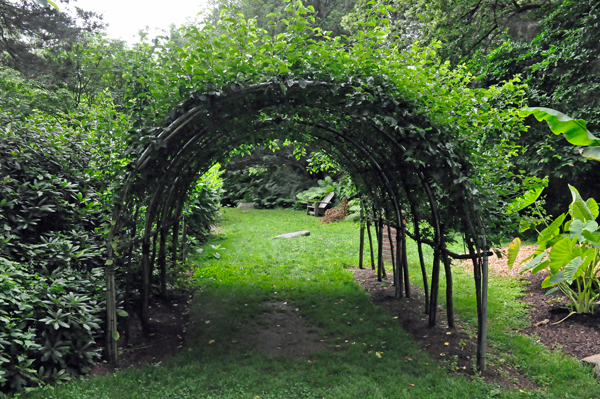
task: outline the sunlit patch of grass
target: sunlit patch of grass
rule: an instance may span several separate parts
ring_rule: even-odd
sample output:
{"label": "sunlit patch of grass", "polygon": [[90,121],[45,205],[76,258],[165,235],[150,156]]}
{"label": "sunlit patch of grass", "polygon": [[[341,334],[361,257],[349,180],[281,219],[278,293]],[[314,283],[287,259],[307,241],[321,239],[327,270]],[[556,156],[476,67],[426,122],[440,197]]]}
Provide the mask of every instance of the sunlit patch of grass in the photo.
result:
{"label": "sunlit patch of grass", "polygon": [[[252,211],[245,214],[235,208],[224,211],[222,226],[227,239],[211,242],[221,246],[219,259],[198,254],[191,261],[198,291],[194,297],[186,346],[178,356],[159,365],[132,370],[121,370],[113,376],[92,378],[32,394],[34,398],[346,398],[462,398],[565,397],[598,398],[598,385],[593,383],[588,372],[578,366],[579,374],[567,372],[555,380],[565,384],[562,389],[557,383],[540,384],[546,391],[521,392],[486,384],[480,379],[447,374],[443,365],[427,356],[383,309],[373,306],[368,295],[355,283],[347,267],[358,264],[358,227],[351,223],[321,224],[316,218],[288,210]],[[266,301],[281,300],[288,302],[309,327],[319,331],[328,349],[313,353],[309,360],[267,356],[258,352],[253,334],[260,325]],[[490,289],[490,335],[494,348],[512,354],[521,371],[538,383],[543,372],[536,360],[524,361],[521,346],[537,350],[531,355],[549,359],[562,367],[567,361],[524,338],[504,331],[520,328],[525,309],[514,303],[521,286],[515,281],[504,282],[493,280]],[[466,271],[455,270],[456,307],[462,321],[473,324],[475,319],[472,276]],[[311,236],[292,239],[271,240],[272,236],[299,230],[311,230]],[[412,250],[412,281],[418,284],[421,276]],[[574,391],[576,385],[585,387],[585,391]],[[567,375],[574,380],[565,383]],[[548,373],[557,372],[549,366]]]}

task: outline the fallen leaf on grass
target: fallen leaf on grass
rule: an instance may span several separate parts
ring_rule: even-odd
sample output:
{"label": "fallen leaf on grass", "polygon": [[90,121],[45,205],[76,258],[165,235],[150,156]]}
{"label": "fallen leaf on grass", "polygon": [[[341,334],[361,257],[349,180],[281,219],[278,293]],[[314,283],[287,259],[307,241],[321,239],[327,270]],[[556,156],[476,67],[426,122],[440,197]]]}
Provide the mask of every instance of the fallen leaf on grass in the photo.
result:
{"label": "fallen leaf on grass", "polygon": [[210,339],[209,344],[213,344],[215,341],[216,340],[211,340]]}
{"label": "fallen leaf on grass", "polygon": [[533,324],[533,325],[537,327],[538,326],[543,325],[549,323],[549,319],[545,319],[541,321]]}
{"label": "fallen leaf on grass", "polygon": [[377,352],[375,353],[378,358],[381,358],[382,357],[382,353],[384,352]]}

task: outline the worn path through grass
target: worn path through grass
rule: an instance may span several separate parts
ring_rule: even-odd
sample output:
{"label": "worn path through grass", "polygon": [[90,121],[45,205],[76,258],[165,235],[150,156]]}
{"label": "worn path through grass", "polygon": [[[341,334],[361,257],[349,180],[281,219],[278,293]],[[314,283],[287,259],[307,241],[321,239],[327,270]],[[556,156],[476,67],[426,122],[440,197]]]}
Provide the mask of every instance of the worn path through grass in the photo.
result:
{"label": "worn path through grass", "polygon": [[[373,305],[345,267],[357,265],[358,231],[356,225],[347,222],[323,225],[315,218],[289,210],[255,210],[245,213],[235,209],[225,209],[220,237],[212,239],[194,259],[194,283],[197,288],[192,307],[187,342],[178,356],[161,364],[138,369],[121,370],[112,376],[90,378],[53,389],[35,393],[30,397],[57,398],[335,398],[474,398],[552,397],[597,398],[597,387],[582,368],[582,380],[573,382],[586,389],[577,397],[571,386],[561,394],[554,388],[528,392],[503,388],[485,383],[479,378],[469,378],[446,373],[446,365],[428,357],[400,328],[395,320]],[[258,332],[264,327],[264,313],[274,311],[267,304],[286,302],[297,318],[326,346],[305,358],[274,357],[261,352]],[[272,236],[299,230],[311,230],[311,236],[292,239],[270,240]],[[468,289],[458,295],[457,308],[468,312]],[[458,275],[457,291],[467,289],[467,276]],[[215,250],[209,245],[216,245],[220,260],[213,256]]]}

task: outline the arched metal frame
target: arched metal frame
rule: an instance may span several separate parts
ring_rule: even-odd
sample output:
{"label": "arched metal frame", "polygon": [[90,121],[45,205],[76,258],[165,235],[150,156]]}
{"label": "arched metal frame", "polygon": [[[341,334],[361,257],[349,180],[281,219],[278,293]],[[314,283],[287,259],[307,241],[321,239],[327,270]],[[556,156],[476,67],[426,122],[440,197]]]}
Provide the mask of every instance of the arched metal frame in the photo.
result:
{"label": "arched metal frame", "polygon": [[[265,83],[233,88],[226,92],[195,96],[182,106],[177,117],[153,135],[151,141],[133,165],[133,169],[121,189],[119,199],[115,205],[111,230],[108,237],[108,259],[106,265],[107,291],[107,357],[110,362],[117,362],[116,340],[112,339],[116,330],[115,276],[114,259],[121,229],[123,209],[129,210],[133,191],[141,198],[150,198],[146,210],[146,224],[142,241],[142,323],[147,319],[149,288],[150,239],[155,234],[160,234],[159,264],[161,268],[161,292],[166,295],[166,235],[170,227],[177,231],[183,203],[198,176],[241,144],[255,144],[273,139],[290,139],[319,147],[337,160],[351,176],[364,198],[368,198],[374,208],[382,210],[390,224],[397,228],[399,236],[411,235],[417,242],[421,267],[426,289],[427,279],[421,244],[429,244],[434,250],[431,289],[425,305],[431,326],[435,326],[441,261],[443,260],[448,281],[447,299],[449,323],[453,323],[451,280],[449,256],[455,255],[446,249],[444,223],[452,215],[458,215],[461,232],[465,235],[474,268],[478,315],[478,343],[477,364],[480,370],[485,370],[487,313],[487,246],[483,222],[461,184],[447,184],[455,177],[452,168],[439,164],[435,174],[430,173],[426,166],[437,162],[440,156],[435,154],[422,132],[432,128],[427,122],[411,117],[410,106],[388,96],[373,92],[370,99],[363,104],[349,104],[347,98],[356,92],[350,83],[304,82],[288,82],[287,89],[276,83]],[[393,270],[397,298],[410,295],[405,245],[397,245]],[[436,195],[435,187],[450,190],[464,199],[463,204],[443,203],[446,214],[441,213],[438,202],[446,197]],[[427,220],[434,231],[433,240],[425,239],[419,229],[419,220]],[[403,213],[410,213],[415,224],[412,235],[403,224]],[[424,218],[420,201],[429,204],[429,219]],[[174,233],[173,241],[173,259],[177,259],[177,238]],[[444,153],[441,145],[437,152],[456,161],[456,154]],[[235,116],[225,110],[236,103]],[[442,179],[433,175],[441,173]]]}

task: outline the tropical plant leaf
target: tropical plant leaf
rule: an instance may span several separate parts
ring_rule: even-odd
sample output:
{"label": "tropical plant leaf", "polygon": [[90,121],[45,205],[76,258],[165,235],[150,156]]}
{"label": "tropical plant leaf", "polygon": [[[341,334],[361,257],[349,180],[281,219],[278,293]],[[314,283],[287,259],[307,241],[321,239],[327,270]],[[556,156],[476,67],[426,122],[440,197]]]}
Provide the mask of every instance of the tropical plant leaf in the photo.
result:
{"label": "tropical plant leaf", "polygon": [[584,157],[591,160],[600,161],[600,146],[595,145],[597,146],[584,147],[579,149],[580,154]]}
{"label": "tropical plant leaf", "polygon": [[585,238],[582,235],[583,231],[587,231],[592,232],[598,230],[598,223],[592,220],[585,223],[577,219],[578,220],[573,220],[569,227],[570,235],[571,238],[578,238],[579,242],[583,242]]}
{"label": "tropical plant leaf", "polygon": [[573,247],[573,243],[571,239],[567,237],[565,237],[553,245],[550,251],[550,269],[552,274],[556,274],[559,270],[571,260],[571,251]]}
{"label": "tropical plant leaf", "polygon": [[586,121],[582,119],[574,119],[558,111],[549,108],[539,107],[525,107],[518,112],[521,117],[526,117],[532,114],[539,121],[546,121],[552,132],[557,135],[563,134],[569,143],[580,146],[589,146],[595,144],[596,140],[600,140],[587,130]]}
{"label": "tropical plant leaf", "polygon": [[549,281],[551,276],[547,276],[542,282],[541,287],[543,288],[547,288],[551,287],[551,285]]}
{"label": "tropical plant leaf", "polygon": [[520,211],[534,203],[540,196],[545,187],[542,186],[535,189],[529,191],[513,200],[510,204],[507,213],[509,214]]}
{"label": "tropical plant leaf", "polygon": [[118,341],[120,336],[118,332],[116,331],[115,330],[112,334],[112,336],[113,340]]}
{"label": "tropical plant leaf", "polygon": [[593,198],[589,198],[586,202],[586,204],[590,210],[595,221],[595,219],[599,217],[600,211],[599,206],[595,199]]}
{"label": "tropical plant leaf", "polygon": [[538,237],[538,245],[544,245],[554,237],[560,233],[560,227],[566,217],[566,214],[562,214],[554,220],[548,227],[541,231]]}
{"label": "tropical plant leaf", "polygon": [[[565,281],[565,275],[563,271],[560,271],[559,273],[549,276],[549,282],[550,286],[553,286]],[[544,288],[543,285],[542,288]]]}
{"label": "tropical plant leaf", "polygon": [[569,185],[573,200],[569,208],[569,212],[573,219],[579,219],[585,222],[591,220],[595,219],[593,215],[585,202],[584,202],[579,193],[573,186]]}
{"label": "tropical plant leaf", "polygon": [[559,290],[559,287],[554,287],[552,288],[545,293],[544,296],[548,296],[553,294]]}
{"label": "tropical plant leaf", "polygon": [[511,243],[508,247],[507,255],[508,259],[508,266],[511,270],[515,262],[521,246],[521,241],[519,237],[516,237]]}
{"label": "tropical plant leaf", "polygon": [[532,269],[536,267],[542,262],[544,258],[547,254],[547,251],[545,251],[536,257],[531,261],[523,268],[522,272]]}
{"label": "tropical plant leaf", "polygon": [[580,266],[576,272],[573,277],[573,281],[577,279],[584,274],[592,262],[595,258],[595,250],[592,248],[588,248],[583,257],[584,261],[582,265]]}
{"label": "tropical plant leaf", "polygon": [[545,260],[537,266],[535,268],[531,269],[531,273],[534,274],[536,274],[541,271],[547,268],[550,263],[550,261],[549,260]]}
{"label": "tropical plant leaf", "polygon": [[[582,236],[587,239],[589,243],[593,244],[592,245],[596,244],[600,244],[600,235],[595,235],[593,232],[585,230],[582,232]],[[597,245],[594,246],[598,247]]]}
{"label": "tropical plant leaf", "polygon": [[127,312],[125,310],[121,309],[117,309],[116,312],[119,316],[123,317],[127,317],[129,316]]}
{"label": "tropical plant leaf", "polygon": [[[577,272],[580,266],[584,263],[584,259],[581,258],[581,257],[577,257],[573,259],[564,267],[564,273],[563,271],[564,279],[568,282],[566,283],[570,284],[573,282],[574,276]],[[551,281],[552,283],[552,278]]]}

